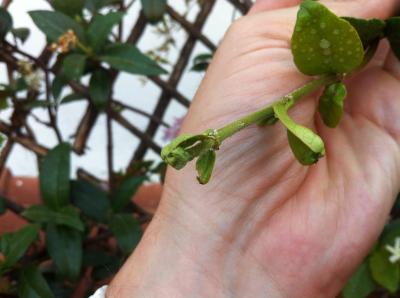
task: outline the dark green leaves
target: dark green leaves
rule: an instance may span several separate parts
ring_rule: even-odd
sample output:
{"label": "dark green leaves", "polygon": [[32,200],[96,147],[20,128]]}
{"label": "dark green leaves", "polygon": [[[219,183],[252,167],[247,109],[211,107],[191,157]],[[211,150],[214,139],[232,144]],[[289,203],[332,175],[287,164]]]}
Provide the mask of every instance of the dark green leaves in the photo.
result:
{"label": "dark green leaves", "polygon": [[87,34],[90,46],[92,47],[95,52],[101,48],[107,40],[111,32],[113,27],[121,21],[124,14],[120,12],[112,12],[105,15],[99,14],[95,16],[92,22],[91,22],[87,31]]}
{"label": "dark green leaves", "polygon": [[2,7],[0,7],[0,38],[3,39],[7,33],[11,30],[13,23],[12,17],[6,9]]}
{"label": "dark green leaves", "polygon": [[62,70],[63,74],[67,79],[72,80],[78,80],[82,75],[85,69],[86,57],[85,55],[81,54],[74,54],[74,53],[66,56],[64,60],[63,59]]}
{"label": "dark green leaves", "polygon": [[371,43],[384,37],[385,22],[379,19],[372,19],[368,20],[349,17],[343,17],[343,19],[347,20],[356,30],[363,44],[364,48],[367,48]]}
{"label": "dark green leaves", "polygon": [[143,12],[149,22],[154,23],[155,23],[162,19],[162,17],[165,12],[167,4],[167,0],[141,0]]}
{"label": "dark green leaves", "polygon": [[93,13],[102,8],[106,6],[107,6],[119,3],[121,1],[119,0],[86,0],[85,7]]}
{"label": "dark green leaves", "polygon": [[363,262],[351,278],[347,283],[342,292],[343,298],[364,298],[368,296],[376,287],[376,285],[372,277],[368,266],[368,262]]}
{"label": "dark green leaves", "polygon": [[292,38],[292,51],[295,63],[299,70],[305,74],[309,75],[338,74],[348,73],[356,69],[363,62],[364,54],[363,46],[359,36],[353,26],[345,20],[338,17],[317,1],[305,0],[301,5],[298,14],[297,21]]}
{"label": "dark green leaves", "polygon": [[135,46],[126,44],[114,44],[107,47],[101,55],[99,59],[107,63],[112,67],[116,69],[128,72],[133,74],[150,75],[158,75],[166,73],[158,64],[148,57],[140,52]]}
{"label": "dark green leaves", "polygon": [[85,39],[85,34],[83,29],[81,25],[68,16],[60,12],[54,11],[36,10],[38,11],[32,11],[29,13],[32,19],[36,25],[47,37],[51,41],[56,42],[60,36],[64,34],[69,30],[73,30],[77,36],[79,40],[84,41]]}
{"label": "dark green leaves", "polygon": [[387,20],[386,31],[385,29],[386,35],[390,43],[392,49],[396,56],[400,59],[400,17],[394,17]]}
{"label": "dark green leaves", "polygon": [[193,65],[191,69],[192,71],[203,72],[201,71],[206,71],[214,55],[206,53],[208,54],[201,54],[195,57],[193,61]]}
{"label": "dark green leaves", "polygon": [[109,225],[110,229],[115,236],[118,242],[118,244],[122,252],[127,255],[132,252],[132,251],[140,241],[142,234],[142,230],[140,226],[138,221],[134,218],[133,218],[131,214],[115,214],[111,219]]}
{"label": "dark green leaves", "polygon": [[287,131],[289,144],[296,158],[301,164],[306,165],[310,165],[316,163],[320,157],[324,156],[325,152],[324,144],[321,138],[311,130],[294,122],[287,113],[287,107],[285,103],[278,103],[273,106],[274,111],[276,116],[285,126],[289,130]]}
{"label": "dark green leaves", "polygon": [[35,224],[25,226],[16,232],[12,233],[6,233],[1,236],[0,241],[0,250],[5,258],[4,262],[0,263],[0,272],[11,267],[23,256],[25,252],[31,244],[38,236],[39,226]]}
{"label": "dark green leaves", "polygon": [[34,205],[25,210],[21,215],[32,221],[40,223],[53,223],[61,225],[70,226],[68,227],[74,228],[80,231],[84,231],[84,225],[80,219],[78,211],[72,206],[67,206],[55,211],[51,209],[45,205]]}
{"label": "dark green leaves", "polygon": [[69,203],[69,199],[70,185],[69,181],[70,175],[70,146],[64,143],[59,145],[49,152],[44,159],[40,168],[39,179],[40,177],[40,187],[43,201],[51,208],[56,210],[61,208]]}
{"label": "dark green leaves", "polygon": [[399,287],[400,281],[400,268],[398,264],[392,263],[389,260],[390,253],[383,247],[381,247],[373,251],[369,259],[369,263],[371,272],[374,280],[380,285],[390,291],[388,292],[395,293]]}
{"label": "dark green leaves", "polygon": [[211,177],[214,166],[215,165],[216,155],[215,151],[211,150],[199,156],[199,158],[196,163],[196,169],[198,173],[198,174],[197,178],[200,184],[207,184],[209,181]]}
{"label": "dark green leaves", "polygon": [[344,101],[347,95],[346,86],[342,83],[336,83],[326,87],[324,91],[319,100],[319,111],[322,119],[325,124],[326,125],[331,128],[335,128],[339,123],[342,117],[343,113]]}
{"label": "dark green leaves", "polygon": [[52,4],[55,9],[56,10],[71,16],[72,18],[76,15],[81,15],[85,2],[84,0],[53,0]]}
{"label": "dark green leaves", "polygon": [[122,211],[128,204],[131,200],[133,196],[137,191],[138,189],[143,183],[147,178],[146,176],[134,176],[136,177],[131,177],[124,181],[122,183],[119,187],[113,194],[111,200],[112,206],[114,211],[117,212]]}
{"label": "dark green leaves", "polygon": [[53,224],[48,224],[46,231],[46,237],[47,249],[61,275],[62,275],[70,280],[75,280],[79,275],[82,262],[82,238],[80,233],[76,230],[61,226],[57,226]]}
{"label": "dark green leaves", "polygon": [[15,38],[20,40],[23,44],[26,41],[30,34],[30,30],[27,28],[15,28],[11,30],[11,32]]}
{"label": "dark green leaves", "polygon": [[107,105],[109,99],[111,95],[112,87],[112,79],[110,74],[107,70],[99,69],[93,73],[90,80],[89,89],[90,98],[95,107],[100,111],[105,109]]}
{"label": "dark green leaves", "polygon": [[72,182],[71,187],[71,196],[73,204],[83,211],[82,212],[91,218],[101,222],[106,222],[110,209],[110,204],[107,195],[104,191],[93,185],[84,181],[80,180]]}
{"label": "dark green leaves", "polygon": [[37,267],[38,266],[30,265],[23,268],[20,273],[18,284],[18,294],[20,298],[53,298],[54,296],[49,287],[46,281]]}

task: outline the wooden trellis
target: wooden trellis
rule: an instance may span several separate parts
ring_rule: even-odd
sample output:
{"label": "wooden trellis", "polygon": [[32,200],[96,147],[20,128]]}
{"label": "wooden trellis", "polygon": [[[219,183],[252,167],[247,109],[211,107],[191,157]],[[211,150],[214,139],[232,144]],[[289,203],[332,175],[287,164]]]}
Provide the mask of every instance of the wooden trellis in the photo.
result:
{"label": "wooden trellis", "polygon": [[[193,51],[198,41],[211,51],[215,51],[216,45],[202,32],[203,27],[217,0],[202,0],[199,11],[193,23],[169,6],[165,12],[187,32],[187,38],[179,53],[179,57],[168,77],[167,81],[153,75],[147,78],[162,90],[155,108],[152,114],[147,114],[149,122],[144,131],[140,129],[122,115],[111,108],[107,114],[108,133],[107,140],[109,177],[113,178],[112,171],[113,167],[112,154],[113,147],[110,133],[112,121],[116,122],[138,138],[140,142],[132,156],[131,161],[141,160],[149,149],[158,153],[162,150],[154,140],[155,135],[171,102],[176,101],[188,108],[191,101],[181,93],[177,89]],[[7,136],[8,140],[0,155],[0,172],[3,170],[14,145],[18,144],[32,151],[37,157],[38,162],[45,156],[49,149],[37,142],[34,132],[28,124],[27,119],[29,112],[25,112],[15,106],[9,123],[0,119],[0,132]],[[82,96],[89,102],[88,106],[77,128],[72,146],[74,152],[79,155],[83,155],[92,130],[95,125],[99,114],[90,102],[88,86],[72,81],[68,83],[73,92]],[[10,78],[13,71],[17,69],[18,60],[13,54],[19,53],[46,70],[46,79],[47,83],[49,74],[56,72],[58,65],[50,65],[52,54],[46,45],[37,59],[21,51],[10,44],[5,43],[0,46],[0,61],[6,63]],[[144,15],[140,13],[128,37],[124,42],[132,44],[136,44],[143,35],[148,24]],[[252,5],[252,0],[218,0],[230,2],[240,13],[245,14]],[[48,126],[53,130],[59,141],[61,141],[61,135],[56,123],[56,115],[54,110],[48,107],[49,121]],[[78,169],[77,173],[78,177],[97,183],[102,182],[84,169]],[[25,209],[16,203],[6,199],[6,207],[17,214]],[[130,109],[139,113],[145,113],[125,105],[114,98],[110,98],[110,105]],[[118,79],[119,71],[112,71],[113,83]],[[3,0],[2,6],[7,8],[13,0]],[[38,93],[30,91],[28,99],[35,99]],[[137,206],[132,206],[134,211],[142,212]],[[49,83],[45,86],[49,89]]]}

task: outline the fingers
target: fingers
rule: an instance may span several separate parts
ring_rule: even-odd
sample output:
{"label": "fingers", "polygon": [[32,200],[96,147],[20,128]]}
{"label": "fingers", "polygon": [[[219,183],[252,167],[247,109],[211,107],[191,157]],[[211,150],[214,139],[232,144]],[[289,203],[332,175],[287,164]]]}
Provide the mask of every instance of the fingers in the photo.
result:
{"label": "fingers", "polygon": [[251,9],[249,13],[250,14],[256,13],[258,12],[271,10],[285,8],[298,5],[301,1],[302,0],[280,0],[278,1],[274,0],[257,0],[256,2]]}

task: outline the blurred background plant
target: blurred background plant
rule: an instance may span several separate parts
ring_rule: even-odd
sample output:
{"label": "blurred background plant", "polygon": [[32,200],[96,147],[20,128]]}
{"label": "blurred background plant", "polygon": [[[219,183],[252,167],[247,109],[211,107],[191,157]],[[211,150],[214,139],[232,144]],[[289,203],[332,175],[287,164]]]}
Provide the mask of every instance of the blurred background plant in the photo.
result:
{"label": "blurred background plant", "polygon": [[[23,0],[3,0],[0,10],[0,83],[0,141],[3,147],[0,156],[0,172],[3,180],[10,180],[6,183],[0,182],[0,297],[85,297],[103,284],[107,284],[129,254],[133,251],[156,208],[160,195],[165,167],[158,155],[162,146],[177,135],[188,106],[225,30],[233,20],[247,12],[253,2],[246,0],[160,0],[36,0],[27,2]],[[371,294],[380,297],[398,292],[400,277],[399,257],[400,253],[400,225],[396,218],[400,217],[400,203],[393,210],[391,221],[374,249],[343,291],[343,297],[366,297]],[[39,176],[38,180],[17,177],[12,184],[8,167],[17,175]]]}

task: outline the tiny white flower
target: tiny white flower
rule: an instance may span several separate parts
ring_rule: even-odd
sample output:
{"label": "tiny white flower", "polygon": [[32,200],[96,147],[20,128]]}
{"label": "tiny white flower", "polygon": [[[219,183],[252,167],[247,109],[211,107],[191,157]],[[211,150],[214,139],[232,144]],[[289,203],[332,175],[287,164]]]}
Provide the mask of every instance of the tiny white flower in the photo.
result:
{"label": "tiny white flower", "polygon": [[33,72],[24,76],[24,78],[27,84],[32,90],[36,90],[37,91],[40,89],[42,81],[44,80],[44,75],[43,71],[39,70],[37,70]]}
{"label": "tiny white flower", "polygon": [[400,237],[398,237],[395,239],[395,243],[394,246],[388,245],[385,246],[385,247],[391,254],[390,258],[389,256],[389,260],[391,263],[395,263],[400,260]]}

